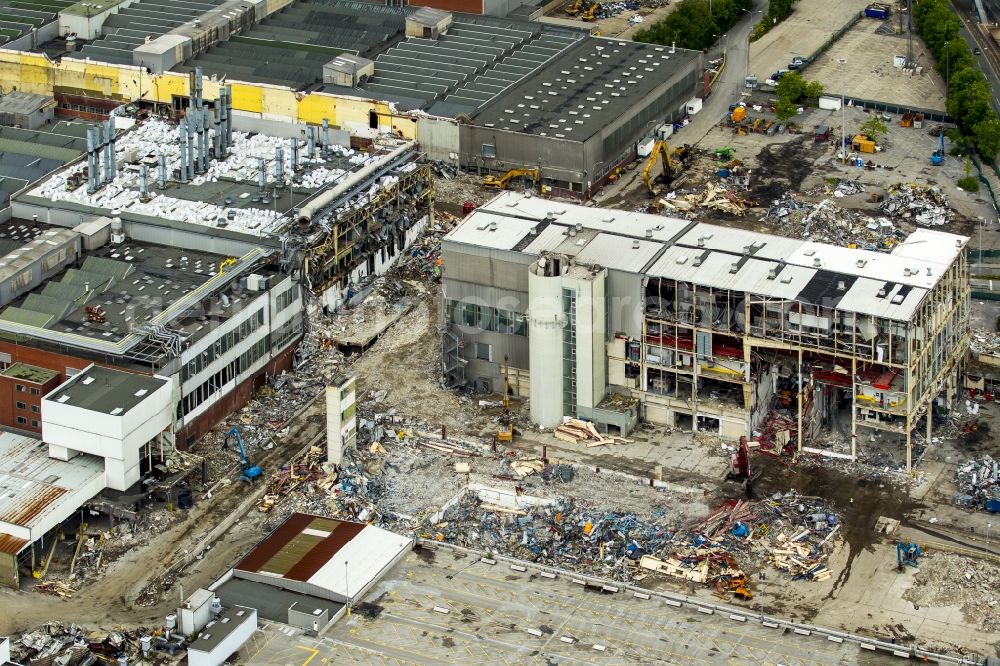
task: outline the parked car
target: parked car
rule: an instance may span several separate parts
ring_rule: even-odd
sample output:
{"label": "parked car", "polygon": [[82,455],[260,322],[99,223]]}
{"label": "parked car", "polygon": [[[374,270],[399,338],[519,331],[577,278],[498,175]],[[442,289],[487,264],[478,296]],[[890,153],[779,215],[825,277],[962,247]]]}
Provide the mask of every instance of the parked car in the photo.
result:
{"label": "parked car", "polygon": [[796,56],[792,60],[788,66],[788,70],[797,70],[803,67],[807,63],[806,59],[802,57]]}
{"label": "parked car", "polygon": [[981,55],[981,49],[978,47],[974,47],[973,51],[974,55]]}

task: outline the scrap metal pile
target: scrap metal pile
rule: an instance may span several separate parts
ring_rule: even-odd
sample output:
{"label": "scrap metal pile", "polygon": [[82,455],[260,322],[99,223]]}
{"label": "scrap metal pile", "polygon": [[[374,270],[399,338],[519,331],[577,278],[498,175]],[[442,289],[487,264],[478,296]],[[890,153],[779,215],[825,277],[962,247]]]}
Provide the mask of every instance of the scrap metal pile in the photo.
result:
{"label": "scrap metal pile", "polygon": [[616,16],[627,11],[636,11],[640,9],[641,3],[637,0],[622,0],[617,2],[601,3],[596,12],[596,17],[600,19]]}
{"label": "scrap metal pile", "polygon": [[746,571],[758,572],[769,564],[795,580],[824,581],[832,575],[825,564],[839,533],[839,517],[819,498],[801,496],[793,492],[756,502],[729,502],[705,518],[682,526],[672,525],[661,508],[645,519],[635,513],[599,510],[578,501],[561,499],[549,504],[522,502],[516,508],[488,503],[471,493],[445,511],[443,518],[426,537],[587,574],[626,581],[639,581],[654,573],[715,588],[723,596],[729,590],[742,599],[751,597]]}
{"label": "scrap metal pile", "polygon": [[704,192],[694,192],[683,194],[676,192],[671,192],[664,196],[657,199],[650,206],[650,210],[661,211],[673,216],[678,213],[692,213],[706,209],[738,216],[742,216],[747,208],[755,204],[748,199],[746,194],[735,187],[727,187],[709,183]]}
{"label": "scrap metal pile", "polygon": [[923,186],[915,184],[894,184],[888,188],[886,197],[880,205],[881,210],[890,215],[911,221],[922,226],[940,226],[946,224],[952,220],[952,212],[942,191],[936,186]]}
{"label": "scrap metal pile", "polygon": [[[122,656],[129,664],[141,658],[144,638],[149,635],[144,631],[88,631],[75,623],[67,626],[59,622],[49,622],[36,631],[24,634],[18,639],[11,638],[10,649],[14,663],[35,664],[57,664],[65,666],[85,666],[114,663]],[[158,642],[150,638],[145,638],[146,648],[157,647]],[[176,649],[163,648],[172,654]]]}
{"label": "scrap metal pile", "polygon": [[1000,333],[995,333],[982,329],[975,329],[971,331],[970,340],[970,348],[975,355],[984,354],[995,356],[1000,356]]}
{"label": "scrap metal pile", "polygon": [[[826,198],[817,203],[799,199],[794,193],[788,193],[773,203],[761,221],[781,228],[784,235],[846,247],[850,246],[877,251],[889,251],[907,235],[885,217],[873,218],[835,205],[832,199]],[[836,191],[851,192],[853,188],[849,187],[832,191],[836,197]]]}
{"label": "scrap metal pile", "polygon": [[986,454],[983,458],[968,461],[956,470],[956,480],[959,490],[954,499],[955,504],[967,508],[985,510],[992,512],[1000,512],[1000,460],[996,460]]}

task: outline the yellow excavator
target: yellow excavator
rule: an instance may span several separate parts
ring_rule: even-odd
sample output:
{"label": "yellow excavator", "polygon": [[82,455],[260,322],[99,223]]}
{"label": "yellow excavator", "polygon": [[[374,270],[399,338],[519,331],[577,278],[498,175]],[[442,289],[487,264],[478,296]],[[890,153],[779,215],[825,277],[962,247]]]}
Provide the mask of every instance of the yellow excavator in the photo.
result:
{"label": "yellow excavator", "polygon": [[576,16],[580,11],[583,0],[572,0],[572,2],[565,7],[566,13],[570,16]]}
{"label": "yellow excavator", "polygon": [[596,13],[600,10],[601,6],[598,2],[592,2],[580,15],[583,21],[588,22],[592,22],[596,20]]}
{"label": "yellow excavator", "polygon": [[540,170],[537,168],[517,168],[511,169],[502,175],[498,177],[491,175],[485,176],[482,182],[484,186],[494,187],[505,190],[512,179],[520,177],[526,177],[531,179],[536,189],[540,175]]}
{"label": "yellow excavator", "polygon": [[663,168],[662,175],[668,184],[681,174],[683,167],[683,162],[689,150],[687,146],[671,150],[666,142],[657,139],[643,169],[642,178],[652,196],[656,195],[654,183],[658,176],[652,172],[658,160],[662,156]]}

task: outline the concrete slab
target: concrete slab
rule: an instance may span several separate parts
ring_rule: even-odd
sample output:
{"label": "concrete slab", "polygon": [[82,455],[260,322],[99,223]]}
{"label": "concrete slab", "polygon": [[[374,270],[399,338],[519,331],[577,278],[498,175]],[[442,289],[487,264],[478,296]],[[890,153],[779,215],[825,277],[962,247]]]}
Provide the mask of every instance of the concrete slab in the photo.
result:
{"label": "concrete slab", "polygon": [[793,13],[750,46],[750,72],[757,75],[762,82],[777,70],[786,68],[794,55],[810,56],[830,37],[868,4],[869,0],[841,0],[835,3],[824,0],[799,0],[793,4]]}
{"label": "concrete slab", "polygon": [[[726,615],[697,613],[693,607],[673,608],[655,597],[645,601],[630,594],[596,594],[566,581],[537,578],[531,570],[518,575],[506,567],[491,567],[442,549],[436,553],[433,563],[411,554],[364,599],[381,611],[376,617],[356,613],[336,624],[322,641],[284,634],[276,627],[265,628],[269,640],[259,642],[240,654],[242,664],[299,664],[306,660],[321,662],[446,664],[453,663],[639,663],[654,658],[669,663],[727,664],[732,663],[838,664],[863,662],[855,645],[830,642],[822,636],[802,636],[783,631],[763,632],[759,627],[729,619]],[[451,609],[449,614],[434,613],[435,605]]]}
{"label": "concrete slab", "polygon": [[919,67],[923,67],[923,73],[910,75],[893,66],[893,56],[907,54],[907,35],[879,35],[875,30],[883,23],[869,19],[862,19],[805,71],[805,78],[822,82],[828,93],[839,95],[841,88],[841,74],[838,59],[846,58],[844,85],[846,95],[916,108],[945,111],[946,82],[934,69],[933,57],[920,39],[913,37],[914,58]]}

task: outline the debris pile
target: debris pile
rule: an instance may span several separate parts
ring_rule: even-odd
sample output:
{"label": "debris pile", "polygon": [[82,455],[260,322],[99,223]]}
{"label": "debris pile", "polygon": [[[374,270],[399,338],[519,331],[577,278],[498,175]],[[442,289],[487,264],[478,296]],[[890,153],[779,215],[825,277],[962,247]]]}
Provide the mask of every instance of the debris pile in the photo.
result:
{"label": "debris pile", "polygon": [[915,184],[894,184],[888,188],[886,197],[880,205],[880,210],[890,215],[911,221],[921,226],[940,226],[952,221],[952,212],[942,191],[936,186],[927,187]]}
{"label": "debris pile", "polygon": [[970,342],[970,348],[975,355],[984,354],[996,356],[1000,356],[1000,333],[995,333],[982,329],[975,329],[971,331]]}
{"label": "debris pile", "polygon": [[993,512],[1000,512],[1000,460],[995,460],[989,454],[981,458],[968,461],[956,470],[956,481],[959,491],[954,498],[954,503],[959,506],[976,509],[983,509]]}
{"label": "debris pile", "polygon": [[652,211],[664,211],[672,215],[676,213],[694,212],[703,209],[707,209],[739,216],[744,215],[746,208],[755,204],[735,188],[727,188],[710,182],[705,191],[682,194],[671,192],[657,199],[649,206]]}
{"label": "debris pile", "polygon": [[929,606],[943,607],[958,606],[966,623],[987,632],[1000,632],[1000,566],[980,559],[974,559],[944,552],[934,552],[921,558],[919,570],[914,577],[915,583],[902,594],[903,598],[920,607]]}
{"label": "debris pile", "polygon": [[640,9],[641,3],[637,0],[619,0],[621,1],[606,3],[600,3],[596,12],[596,17],[600,19],[613,17],[627,11],[635,11]]}
{"label": "debris pile", "polygon": [[628,443],[632,441],[622,437],[610,436],[605,436],[598,432],[596,428],[592,423],[571,418],[567,418],[563,423],[556,427],[553,434],[556,438],[569,443],[576,444],[584,442],[587,448],[591,448],[616,443]]}
{"label": "debris pile", "polygon": [[15,663],[36,664],[86,665],[104,663],[115,663],[119,657],[123,657],[130,663],[141,657],[141,638],[147,634],[144,630],[130,631],[88,631],[76,623],[67,626],[60,622],[49,622],[37,630],[23,634],[16,641],[12,636],[10,644],[11,658]]}
{"label": "debris pile", "polygon": [[[790,193],[776,200],[760,221],[780,227],[783,235],[848,247],[855,247],[877,251],[889,251],[907,235],[886,217],[873,218],[835,205],[832,199],[826,198],[817,203],[803,200]],[[851,181],[842,181],[832,192],[836,197],[838,190],[845,193],[839,196],[848,196],[859,185]],[[827,188],[822,188],[824,194],[832,191]]]}

